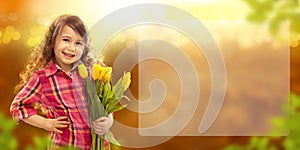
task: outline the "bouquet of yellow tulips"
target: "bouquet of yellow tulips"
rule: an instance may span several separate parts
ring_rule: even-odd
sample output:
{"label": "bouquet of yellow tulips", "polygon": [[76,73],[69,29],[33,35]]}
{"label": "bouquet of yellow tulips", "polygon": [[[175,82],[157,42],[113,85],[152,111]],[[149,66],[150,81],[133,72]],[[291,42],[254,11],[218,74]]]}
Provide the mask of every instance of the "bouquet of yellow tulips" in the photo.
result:
{"label": "bouquet of yellow tulips", "polygon": [[[78,66],[80,76],[85,80],[87,88],[88,101],[89,111],[89,117],[90,123],[102,116],[106,116],[111,113],[122,109],[126,107],[126,105],[122,105],[119,103],[122,98],[130,99],[124,95],[123,95],[129,86],[131,81],[130,76],[131,78],[130,72],[125,73],[115,84],[116,85],[111,85],[111,79],[112,67],[103,67],[98,64],[94,64],[92,68],[92,79],[88,77],[88,72],[83,64]],[[92,138],[92,142],[91,149],[94,150],[105,150],[104,140],[104,136],[99,136],[91,129]],[[108,149],[110,149],[110,143],[117,145],[120,145],[115,139],[111,131],[109,131],[106,135],[108,142]]]}

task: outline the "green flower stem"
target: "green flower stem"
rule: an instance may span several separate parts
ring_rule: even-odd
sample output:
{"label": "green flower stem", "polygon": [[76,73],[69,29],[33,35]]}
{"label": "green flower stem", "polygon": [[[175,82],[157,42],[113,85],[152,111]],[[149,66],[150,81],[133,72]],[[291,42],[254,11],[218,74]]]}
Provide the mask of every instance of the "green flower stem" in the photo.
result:
{"label": "green flower stem", "polygon": [[92,141],[91,150],[103,150],[107,149],[105,147],[105,139],[103,135],[98,135],[93,131],[91,131],[92,139]]}
{"label": "green flower stem", "polygon": [[[104,83],[103,82],[102,80],[98,80],[94,81],[88,78],[85,78],[86,83],[88,100],[89,114],[89,119],[91,128],[91,132],[92,140],[91,150],[105,150],[105,136],[103,135],[101,136],[96,134],[93,128],[92,127],[92,122],[101,117],[106,116],[110,113],[120,110],[126,107],[126,105],[119,105],[121,98],[125,97],[127,97],[123,95],[126,89],[121,83],[124,78],[124,74],[117,82],[116,84],[112,86],[110,82],[108,81]],[[115,145],[120,145],[116,139],[114,137],[111,131],[107,131],[109,132],[105,135],[108,141],[108,149],[110,150],[110,143],[114,144]],[[130,79],[127,79],[129,83],[126,82],[126,85],[130,83]],[[128,98],[125,99],[129,100]]]}

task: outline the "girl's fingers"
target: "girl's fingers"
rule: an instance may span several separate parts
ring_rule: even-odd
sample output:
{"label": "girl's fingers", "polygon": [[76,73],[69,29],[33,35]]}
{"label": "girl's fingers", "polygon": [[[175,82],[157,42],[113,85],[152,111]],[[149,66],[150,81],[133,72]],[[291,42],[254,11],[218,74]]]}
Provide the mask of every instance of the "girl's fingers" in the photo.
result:
{"label": "girl's fingers", "polygon": [[94,124],[92,125],[94,126],[92,126],[96,134],[101,135],[105,134],[107,132],[104,126],[98,126]]}
{"label": "girl's fingers", "polygon": [[93,123],[92,126],[95,130],[99,128],[96,124]]}
{"label": "girl's fingers", "polygon": [[108,119],[107,117],[103,117],[96,119],[93,123],[93,125],[98,126],[104,126]]}
{"label": "girl's fingers", "polygon": [[69,121],[65,121],[66,118],[67,120],[67,116],[59,116],[61,117],[57,117],[56,120],[57,120],[57,124],[67,125],[70,124]]}
{"label": "girl's fingers", "polygon": [[55,128],[65,128],[69,125],[59,125]]}
{"label": "girl's fingers", "polygon": [[103,135],[105,132],[103,129],[96,126],[93,126],[95,133],[99,135]]}
{"label": "girl's fingers", "polygon": [[109,118],[107,117],[101,117],[99,118],[94,121],[93,120],[92,126],[96,134],[101,135],[105,134],[107,131],[109,127],[108,128],[109,124],[108,126]]}
{"label": "girl's fingers", "polygon": [[98,125],[93,125],[94,130],[101,131],[99,130],[103,130],[103,127],[97,126]]}
{"label": "girl's fingers", "polygon": [[105,122],[93,122],[93,125],[94,127],[103,128],[105,127]]}
{"label": "girl's fingers", "polygon": [[56,123],[55,127],[54,132],[61,133],[59,134],[64,133],[62,131],[57,129],[58,128],[65,128],[71,123],[69,122],[64,120],[67,119],[67,116],[61,116],[56,118]]}
{"label": "girl's fingers", "polygon": [[64,133],[62,131],[55,128],[54,131],[55,132],[60,134]]}
{"label": "girl's fingers", "polygon": [[93,122],[99,123],[97,122],[102,122],[107,120],[107,117],[101,117],[97,119]]}
{"label": "girl's fingers", "polygon": [[58,124],[64,125],[68,125],[71,124],[67,121],[59,121]]}
{"label": "girl's fingers", "polygon": [[67,119],[67,116],[62,116],[55,118],[58,120],[62,120]]}

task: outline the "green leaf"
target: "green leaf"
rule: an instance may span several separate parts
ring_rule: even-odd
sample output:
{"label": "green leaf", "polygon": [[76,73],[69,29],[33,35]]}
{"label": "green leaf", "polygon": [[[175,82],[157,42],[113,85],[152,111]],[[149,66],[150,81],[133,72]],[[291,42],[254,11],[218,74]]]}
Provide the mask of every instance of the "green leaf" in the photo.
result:
{"label": "green leaf", "polygon": [[120,87],[121,83],[123,77],[121,77],[115,84],[112,89],[113,89],[115,92],[117,88]]}
{"label": "green leaf", "polygon": [[110,101],[111,102],[107,104],[107,109],[106,109],[108,113],[109,113],[113,112],[110,110],[113,110],[114,106],[115,108],[116,106],[119,102],[119,100],[117,99],[112,99],[114,100]]}
{"label": "green leaf", "polygon": [[278,117],[276,118],[272,118],[271,120],[272,126],[273,124],[276,128],[281,129],[287,126],[286,125],[284,118]]}
{"label": "green leaf", "polygon": [[121,98],[123,95],[125,91],[123,87],[118,88],[120,89],[115,93],[115,95],[118,99],[122,99]]}
{"label": "green leaf", "polygon": [[86,80],[87,85],[88,101],[90,119],[90,123],[91,123],[95,120],[105,115],[105,111],[103,106],[98,96],[97,95],[94,85],[93,85],[91,80],[87,79]]}
{"label": "green leaf", "polygon": [[259,141],[258,137],[253,136],[255,137],[251,137],[249,145],[247,147],[250,149],[252,149],[256,148],[257,144],[258,146],[258,141]]}
{"label": "green leaf", "polygon": [[103,106],[106,106],[108,103],[108,99],[111,92],[110,84],[108,81],[106,84],[105,82],[103,89],[104,87],[103,93],[102,102]]}
{"label": "green leaf", "polygon": [[113,90],[111,88],[111,86],[110,82],[108,82],[106,83],[109,90],[109,91]]}
{"label": "green leaf", "polygon": [[242,150],[246,149],[241,146],[242,145],[232,144],[234,145],[230,145],[222,149],[223,150]]}
{"label": "green leaf", "polygon": [[294,142],[293,139],[286,139],[283,141],[283,145],[286,150],[293,150],[297,148],[294,146]]}
{"label": "green leaf", "polygon": [[120,93],[119,95],[120,91],[121,90],[122,90],[121,82],[123,78],[122,76],[113,87],[112,90],[113,92],[114,90],[114,93],[115,97],[120,98]]}
{"label": "green leaf", "polygon": [[127,96],[123,95],[122,98],[124,98],[129,101],[131,101]]}
{"label": "green leaf", "polygon": [[112,132],[110,131],[108,131],[108,133],[106,135],[109,143],[111,143],[118,146],[122,146],[120,144],[115,138]]}
{"label": "green leaf", "polygon": [[107,108],[111,107],[111,103],[117,99],[115,98],[107,98],[106,107]]}
{"label": "green leaf", "polygon": [[105,87],[106,93],[105,98],[108,99],[109,94],[111,91],[111,87],[109,82],[107,82],[104,87]]}
{"label": "green leaf", "polygon": [[115,106],[114,108],[110,109],[110,112],[113,112],[121,110],[127,106],[128,105],[121,105],[119,106]]}
{"label": "green leaf", "polygon": [[[101,80],[97,80],[96,79],[95,84],[96,89],[100,89],[102,87],[100,87],[102,83],[102,81]],[[101,94],[100,90],[98,90],[97,93],[99,96]]]}
{"label": "green leaf", "polygon": [[299,108],[300,106],[300,97],[295,94],[290,94],[290,98],[293,108]]}
{"label": "green leaf", "polygon": [[269,139],[265,137],[261,137],[263,138],[260,138],[258,145],[257,144],[258,149],[263,150],[263,149],[267,149],[268,143],[269,143]]}

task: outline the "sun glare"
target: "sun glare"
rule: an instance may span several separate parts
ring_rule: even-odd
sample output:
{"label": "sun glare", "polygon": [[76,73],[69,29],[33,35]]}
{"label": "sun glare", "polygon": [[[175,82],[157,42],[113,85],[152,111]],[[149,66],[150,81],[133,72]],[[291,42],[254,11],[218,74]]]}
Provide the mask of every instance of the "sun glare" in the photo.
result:
{"label": "sun glare", "polygon": [[[260,34],[248,34],[250,23],[245,18],[251,9],[246,4],[239,0],[229,0],[225,1],[219,0],[132,0],[128,1],[116,0],[113,1],[109,0],[100,0],[78,1],[69,0],[61,1],[57,0],[49,1],[39,1],[29,0],[27,6],[29,10],[31,18],[35,18],[37,26],[48,26],[52,19],[62,14],[67,13],[79,15],[86,24],[91,28],[100,20],[107,15],[122,8],[138,4],[150,3],[167,4],[178,8],[189,13],[203,23],[214,22],[213,24],[210,23],[206,24],[217,39],[226,39],[231,36],[244,45],[250,45],[257,41],[252,39],[259,39],[264,38],[270,40],[270,37],[266,37],[268,29],[260,30]],[[180,18],[171,14],[166,14],[163,8],[158,8],[155,13],[159,16],[166,19],[175,18],[178,20],[185,20],[185,18]],[[1,30],[1,43],[8,43],[10,40],[4,30]],[[33,45],[40,38],[36,38],[27,40],[27,45]],[[121,22],[122,18],[110,23],[113,25]],[[294,45],[298,45],[298,41],[293,38],[291,44]],[[147,14],[136,14],[140,17],[147,17]],[[15,39],[18,38],[18,34],[13,34]],[[232,35],[227,35],[229,30]],[[256,27],[251,25],[251,29]],[[262,28],[262,26],[257,25],[257,27]],[[60,2],[60,6],[56,4]]]}

